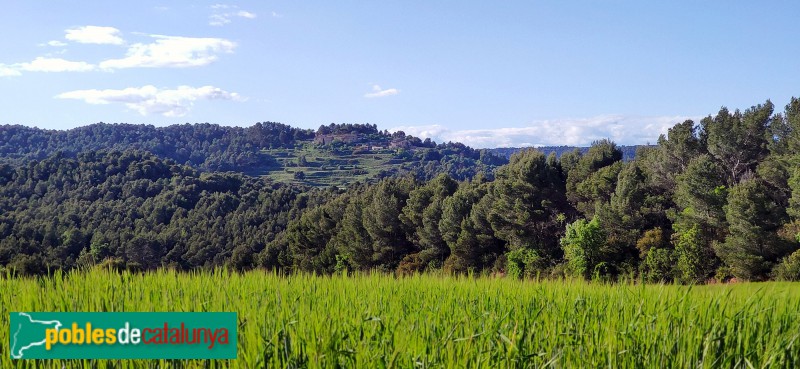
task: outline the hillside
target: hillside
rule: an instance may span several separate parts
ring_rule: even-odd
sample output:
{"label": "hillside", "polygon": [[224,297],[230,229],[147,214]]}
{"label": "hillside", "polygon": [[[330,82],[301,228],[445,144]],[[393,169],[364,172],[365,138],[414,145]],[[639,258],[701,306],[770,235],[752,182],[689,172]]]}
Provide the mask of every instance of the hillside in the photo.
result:
{"label": "hillside", "polygon": [[316,131],[294,128],[280,123],[266,122],[245,128],[221,126],[212,124],[189,124],[160,127],[145,125],[99,123],[68,130],[46,130],[16,125],[0,125],[0,160],[17,164],[32,160],[42,160],[56,153],[73,158],[81,153],[100,150],[144,150],[160,157],[204,171],[234,171],[256,176],[264,176],[276,182],[303,184],[313,186],[345,186],[356,181],[371,181],[393,175],[410,174],[420,179],[430,179],[443,172],[458,179],[471,178],[478,173],[491,177],[495,167],[507,163],[505,159],[455,143],[440,144],[395,132],[379,131],[375,125],[363,124],[337,124],[323,125]]}

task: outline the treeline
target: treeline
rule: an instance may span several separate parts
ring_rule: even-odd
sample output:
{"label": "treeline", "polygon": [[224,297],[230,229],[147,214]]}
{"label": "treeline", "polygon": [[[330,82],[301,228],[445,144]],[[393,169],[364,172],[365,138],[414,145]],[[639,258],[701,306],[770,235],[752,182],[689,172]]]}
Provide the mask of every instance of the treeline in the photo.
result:
{"label": "treeline", "polygon": [[474,149],[463,144],[450,142],[438,144],[434,142],[428,147],[423,146],[417,147],[413,150],[400,150],[395,156],[394,160],[398,165],[396,169],[380,178],[395,176],[410,175],[419,180],[431,180],[442,173],[458,181],[471,179],[478,175],[493,179],[495,170],[503,165],[507,164],[508,160],[490,153],[486,150]]}
{"label": "treeline", "polygon": [[[543,152],[546,156],[553,152],[557,157],[561,157],[564,154],[578,150],[581,154],[585,154],[588,150],[588,147],[580,147],[563,145],[561,146],[550,146],[536,147],[536,150]],[[622,160],[626,161],[634,160],[636,152],[641,145],[618,145],[617,147],[622,153]],[[528,149],[523,147],[518,148],[512,147],[507,148],[498,148],[488,149],[489,152],[498,156],[504,157],[508,159],[515,153]]]}
{"label": "treeline", "polygon": [[264,122],[246,128],[221,126],[214,124],[189,124],[158,127],[147,125],[99,123],[68,130],[46,130],[16,125],[0,125],[0,157],[19,163],[29,160],[41,160],[59,152],[71,157],[83,152],[102,150],[144,150],[163,158],[208,171],[246,171],[255,167],[275,164],[273,159],[261,149],[293,148],[299,141],[314,139],[314,131],[295,128],[280,123]]}
{"label": "treeline", "polygon": [[479,177],[459,183],[444,175],[422,183],[409,178],[389,178],[375,185],[356,187],[334,200],[304,212],[300,218],[289,223],[285,236],[275,240],[292,255],[292,269],[328,273],[343,269],[358,270],[377,269],[402,273],[441,269],[455,273],[490,271],[519,276],[552,276],[577,275],[587,278],[633,277],[649,281],[675,281],[695,283],[736,278],[745,280],[800,279],[800,158],[800,100],[793,98],[782,113],[775,114],[771,101],[734,113],[725,108],[699,122],[687,121],[676,125],[652,147],[640,147],[635,160],[624,163],[620,149],[610,141],[595,142],[585,154],[576,151],[557,156],[530,150],[513,155],[509,164],[498,169],[492,182]]}
{"label": "treeline", "polygon": [[239,268],[252,266],[256,254],[270,255],[274,259],[263,262],[279,265],[282,258],[290,259],[285,250],[265,250],[266,245],[284,230],[290,220],[297,217],[305,207],[317,204],[332,196],[328,191],[270,183],[264,180],[233,173],[202,173],[193,168],[158,158],[150,153],[130,152],[89,152],[72,159],[56,155],[41,161],[31,161],[19,166],[0,164],[0,265],[21,274],[40,274],[48,271],[100,264],[136,270],[168,267],[185,270],[195,268],[228,265]]}

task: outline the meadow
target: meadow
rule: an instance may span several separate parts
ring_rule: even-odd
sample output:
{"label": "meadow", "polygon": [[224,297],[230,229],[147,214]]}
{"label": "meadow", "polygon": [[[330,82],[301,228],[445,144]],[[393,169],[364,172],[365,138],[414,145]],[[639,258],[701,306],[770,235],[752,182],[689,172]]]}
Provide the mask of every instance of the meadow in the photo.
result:
{"label": "meadow", "polygon": [[[793,368],[800,367],[800,290],[795,283],[770,283],[694,286],[589,283],[581,281],[526,281],[503,278],[422,275],[402,278],[379,274],[342,276],[280,275],[262,271],[234,273],[223,270],[183,273],[166,270],[137,274],[96,269],[36,278],[0,277],[0,366],[22,368],[138,368],[183,367],[215,368],[238,367],[324,368],[345,367],[368,368],[535,368],[542,367],[565,368]],[[239,319],[238,359],[229,361],[57,361],[9,360],[9,311],[236,311]]]}

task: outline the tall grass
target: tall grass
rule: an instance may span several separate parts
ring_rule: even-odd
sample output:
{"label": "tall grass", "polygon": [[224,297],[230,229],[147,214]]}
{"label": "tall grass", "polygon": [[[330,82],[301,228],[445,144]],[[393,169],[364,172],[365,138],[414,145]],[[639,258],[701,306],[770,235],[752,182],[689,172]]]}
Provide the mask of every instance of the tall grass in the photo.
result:
{"label": "tall grass", "polygon": [[[168,271],[134,274],[96,270],[42,278],[0,278],[0,366],[28,368],[90,367],[94,368],[219,367],[259,368],[264,367],[450,368],[455,367],[496,368],[576,367],[581,368],[800,368],[800,284],[779,283],[699,286],[694,287],[622,284],[594,284],[576,281],[529,282],[506,279],[417,276],[398,279],[386,275],[324,276],[300,275],[286,277],[258,271],[241,274],[222,271],[186,273]],[[61,361],[9,360],[9,311],[238,311],[239,323],[239,359],[228,361],[107,361],[103,360]]]}

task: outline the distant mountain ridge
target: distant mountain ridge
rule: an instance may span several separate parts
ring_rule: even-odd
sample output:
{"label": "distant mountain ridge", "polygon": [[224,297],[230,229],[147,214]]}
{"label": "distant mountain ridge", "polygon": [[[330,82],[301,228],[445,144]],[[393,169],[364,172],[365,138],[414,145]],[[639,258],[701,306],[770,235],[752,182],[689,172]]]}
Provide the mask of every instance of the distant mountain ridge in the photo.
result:
{"label": "distant mountain ridge", "polygon": [[[509,159],[513,154],[526,149],[533,148],[544,153],[546,155],[553,153],[560,158],[564,153],[571,152],[577,149],[584,155],[589,149],[588,145],[584,147],[578,146],[544,146],[542,147],[522,147],[500,148],[487,149],[494,154]],[[630,161],[634,159],[638,148],[640,147],[655,146],[653,145],[618,145],[617,147],[623,154],[622,161]]]}

